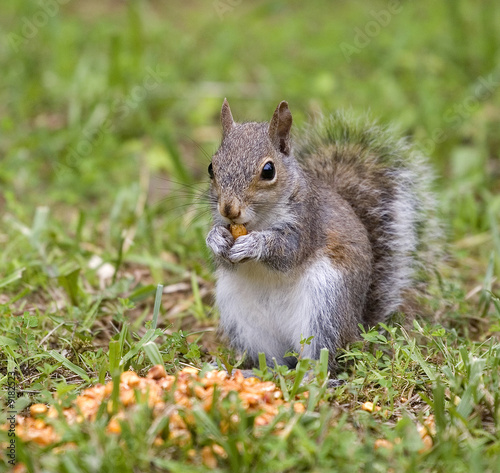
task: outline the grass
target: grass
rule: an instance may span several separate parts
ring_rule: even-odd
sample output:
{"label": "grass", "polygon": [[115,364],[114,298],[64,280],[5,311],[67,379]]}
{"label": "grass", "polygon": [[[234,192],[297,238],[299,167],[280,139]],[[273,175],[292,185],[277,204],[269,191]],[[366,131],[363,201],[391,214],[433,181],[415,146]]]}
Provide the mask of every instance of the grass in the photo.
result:
{"label": "grass", "polygon": [[[383,123],[395,123],[429,155],[438,175],[436,190],[447,235],[447,260],[440,268],[414,326],[388,325],[383,332],[372,331],[339,355],[344,385],[329,392],[313,381],[307,413],[281,412],[279,419],[285,427],[280,436],[254,427],[254,420],[234,400],[198,419],[191,445],[155,445],[147,404],[139,404],[119,438],[105,434],[106,412],[95,423],[61,428],[77,448],[60,450],[17,442],[17,459],[34,472],[124,471],[206,471],[198,452],[215,442],[223,446],[227,457],[219,459],[218,471],[409,471],[498,472],[500,451],[500,137],[500,39],[500,9],[494,0],[403,3],[391,13],[386,2],[311,3],[274,1],[201,3],[119,2],[49,2],[42,4],[13,0],[3,5],[0,23],[0,216],[0,381],[6,393],[7,371],[15,371],[18,415],[34,402],[69,402],[85,388],[128,368],[143,373],[160,358],[172,375],[187,365],[201,368],[215,356],[227,365],[235,362],[214,334],[218,318],[211,305],[214,277],[204,240],[209,220],[202,194],[207,184],[206,167],[220,137],[218,114],[223,98],[227,95],[236,119],[269,119],[278,101],[287,99],[298,127],[319,110],[350,108],[361,113],[368,110]],[[279,367],[262,373],[292,395],[302,374]],[[424,451],[416,426],[432,414],[436,424],[432,448]],[[218,421],[236,408],[240,421],[230,432],[221,432]],[[9,468],[6,452],[7,432],[0,431],[0,471]],[[383,408],[371,414],[359,408],[365,400]],[[392,441],[393,449],[375,448],[377,438]],[[161,307],[154,304],[158,283],[164,286]],[[1,424],[7,419],[7,396],[2,396]]]}

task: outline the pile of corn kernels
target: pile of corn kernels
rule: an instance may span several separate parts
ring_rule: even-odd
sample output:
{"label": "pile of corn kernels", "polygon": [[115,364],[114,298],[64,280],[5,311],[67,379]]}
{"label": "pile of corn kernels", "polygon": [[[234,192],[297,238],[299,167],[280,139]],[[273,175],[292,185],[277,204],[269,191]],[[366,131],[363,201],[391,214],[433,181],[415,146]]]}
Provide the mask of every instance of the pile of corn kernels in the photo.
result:
{"label": "pile of corn kernels", "polygon": [[[120,407],[113,409],[111,398],[113,390],[113,381],[108,382],[104,385],[99,384],[84,391],[76,399],[71,407],[61,409],[43,404],[31,405],[29,417],[18,416],[16,431],[20,438],[44,446],[58,442],[60,438],[52,425],[46,422],[47,419],[59,417],[61,410],[68,424],[95,420],[100,407],[104,402],[109,413],[115,412],[110,418],[107,427],[108,433],[119,434],[121,430],[120,421],[126,417],[127,409],[140,401],[147,402],[153,411],[153,416],[167,416],[169,420],[168,439],[180,445],[188,445],[190,438],[190,424],[195,420],[189,413],[197,403],[207,412],[212,408],[213,403],[225,398],[231,392],[236,392],[243,408],[249,412],[256,412],[255,426],[267,425],[278,413],[279,406],[289,406],[283,399],[282,393],[273,382],[264,382],[254,377],[244,378],[241,372],[236,370],[232,377],[224,371],[210,371],[200,377],[197,369],[189,368],[184,369],[175,376],[168,375],[162,365],[156,365],[151,368],[146,377],[141,377],[131,370],[121,374],[119,389]],[[294,402],[293,406],[294,412],[305,412],[305,405],[300,402]],[[221,433],[228,429],[228,425],[220,425]],[[158,436],[155,443],[162,444],[165,440]],[[214,389],[218,389],[216,395],[214,400]]]}
{"label": "pile of corn kernels", "polygon": [[[279,407],[292,405],[294,411],[298,413],[304,412],[308,393],[303,393],[300,400],[291,404],[284,401],[282,393],[273,382],[264,382],[254,377],[246,378],[237,369],[231,377],[224,371],[210,371],[200,376],[198,370],[191,368],[182,369],[176,376],[168,375],[161,364],[151,367],[146,377],[140,377],[136,372],[128,371],[121,374],[118,394],[120,403],[114,407],[112,402],[113,382],[109,382],[104,385],[99,384],[84,391],[76,398],[71,407],[66,408],[36,404],[30,407],[30,417],[17,416],[16,432],[23,441],[35,443],[44,446],[55,444],[62,439],[48,420],[60,417],[62,413],[66,422],[70,424],[94,421],[103,403],[110,416],[106,430],[111,434],[121,434],[120,422],[126,419],[128,409],[140,402],[147,402],[155,418],[163,416],[168,418],[168,441],[179,446],[189,446],[195,421],[192,411],[195,405],[207,412],[232,392],[237,393],[241,407],[248,412],[257,414],[254,425],[261,426],[269,424],[278,413]],[[210,446],[204,446],[199,454],[204,465],[214,469],[218,464],[217,458],[225,458],[226,454],[222,447],[214,443]],[[418,429],[423,442],[422,452],[432,448],[432,435],[435,430],[433,417],[429,416],[424,425],[418,425]],[[230,423],[238,423],[237,413],[222,419],[219,428],[223,434],[228,432]],[[375,443],[375,449],[382,448],[392,449],[394,444],[384,439],[378,439]],[[361,409],[370,412],[378,412],[381,408],[370,402],[362,404]],[[155,440],[155,445],[162,445],[167,439],[159,435]],[[188,451],[194,458],[197,454],[193,448]],[[281,429],[279,422],[275,430]],[[66,449],[75,445],[65,445]]]}

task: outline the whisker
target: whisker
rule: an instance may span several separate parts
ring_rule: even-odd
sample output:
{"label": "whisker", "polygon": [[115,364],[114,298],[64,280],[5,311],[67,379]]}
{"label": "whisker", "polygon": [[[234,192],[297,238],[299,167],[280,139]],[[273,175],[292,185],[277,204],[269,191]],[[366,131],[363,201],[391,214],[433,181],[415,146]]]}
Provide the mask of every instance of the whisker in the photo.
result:
{"label": "whisker", "polygon": [[208,160],[210,162],[212,159],[212,155],[207,152],[200,143],[199,143],[191,137],[187,135],[184,135],[184,137],[188,139],[194,143],[195,145],[202,153]]}
{"label": "whisker", "polygon": [[206,211],[205,211],[196,215],[186,224],[186,228],[189,228],[195,221],[200,219],[209,213],[210,213],[210,210]]}
{"label": "whisker", "polygon": [[209,184],[207,183],[209,182],[203,181],[192,183],[188,183],[177,181],[173,179],[162,176],[156,176],[153,178],[163,181],[180,186],[182,188],[194,189],[198,190],[201,186],[205,187]]}
{"label": "whisker", "polygon": [[207,200],[210,195],[207,189],[203,188],[202,189],[198,188],[182,188],[180,189],[176,189],[169,192],[167,196],[166,196],[161,199],[166,199],[189,198],[199,200]]}
{"label": "whisker", "polygon": [[208,200],[210,197],[207,193],[203,192],[175,192],[160,198],[163,199],[177,199],[175,198],[181,199],[204,200]]}

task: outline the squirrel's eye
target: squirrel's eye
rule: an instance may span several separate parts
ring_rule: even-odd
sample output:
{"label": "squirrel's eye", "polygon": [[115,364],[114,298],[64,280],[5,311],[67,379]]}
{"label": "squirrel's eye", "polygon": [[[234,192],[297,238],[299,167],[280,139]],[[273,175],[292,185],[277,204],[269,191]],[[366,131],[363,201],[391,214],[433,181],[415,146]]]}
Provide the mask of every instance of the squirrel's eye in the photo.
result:
{"label": "squirrel's eye", "polygon": [[264,180],[270,180],[274,179],[275,175],[275,169],[274,164],[270,161],[265,164],[263,168],[262,167],[261,178]]}
{"label": "squirrel's eye", "polygon": [[208,173],[211,179],[213,179],[214,176],[212,163],[210,163],[208,167]]}

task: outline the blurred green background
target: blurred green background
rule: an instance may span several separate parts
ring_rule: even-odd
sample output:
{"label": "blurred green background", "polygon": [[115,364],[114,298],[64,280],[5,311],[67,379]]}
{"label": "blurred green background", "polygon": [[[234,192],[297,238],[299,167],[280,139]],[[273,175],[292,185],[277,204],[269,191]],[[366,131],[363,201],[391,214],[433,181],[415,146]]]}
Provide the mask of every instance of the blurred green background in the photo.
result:
{"label": "blurred green background", "polygon": [[[429,157],[437,176],[435,187],[448,244],[446,265],[438,265],[438,284],[432,284],[425,302],[426,323],[407,331],[394,326],[388,339],[375,332],[365,336],[364,349],[375,341],[381,349],[363,350],[355,344],[343,356],[345,384],[337,392],[310,417],[291,421],[286,438],[253,436],[247,428],[253,421],[244,416],[226,463],[227,471],[253,471],[257,457],[258,471],[354,471],[362,463],[367,471],[498,471],[499,368],[500,304],[500,15],[499,0],[342,1],[147,0],[3,0],[0,9],[0,369],[5,385],[7,366],[18,374],[19,413],[32,402],[67,402],[88,385],[107,380],[123,355],[128,357],[124,368],[144,374],[159,358],[171,374],[188,365],[201,367],[204,361],[229,358],[215,336],[216,316],[212,308],[213,270],[204,240],[210,220],[204,192],[208,186],[207,165],[220,140],[219,110],[227,96],[236,120],[269,120],[278,102],[288,100],[297,130],[311,117],[341,108],[369,114],[385,124],[393,124]],[[192,461],[191,451],[172,450],[170,443],[154,448],[146,419],[138,410],[136,427],[124,442],[105,433],[103,422],[71,429],[79,449],[62,454],[18,442],[20,460],[42,466],[29,471],[97,471],[150,471],[153,460],[170,471],[187,471],[184,461]],[[156,284],[165,284],[158,324],[157,357],[146,354],[140,347],[151,324]],[[418,432],[410,426],[430,413],[435,414],[438,431],[433,452],[419,454]],[[359,411],[364,400],[390,407],[392,415]],[[402,441],[393,451],[375,449],[374,440],[387,437]],[[201,433],[192,447],[199,449],[209,442]],[[8,414],[2,397],[0,412]]]}
{"label": "blurred green background", "polygon": [[[495,0],[328,2],[216,0],[212,2],[108,1],[45,0],[41,2],[13,0],[1,5],[0,80],[0,203],[4,249],[0,254],[0,276],[8,275],[27,260],[27,273],[56,276],[69,261],[88,257],[89,248],[78,244],[83,241],[101,248],[105,258],[149,263],[157,282],[168,278],[168,266],[152,261],[164,250],[173,254],[180,267],[188,266],[208,275],[204,240],[208,219],[205,207],[192,199],[207,186],[206,166],[220,139],[219,112],[223,98],[228,97],[236,120],[268,120],[279,100],[288,100],[298,127],[318,111],[350,108],[361,113],[367,111],[384,123],[394,123],[430,156],[438,175],[437,190],[448,234],[463,264],[458,277],[482,277],[493,252],[499,250],[500,180],[500,4]],[[21,243],[20,228],[36,225],[35,208],[47,205],[51,223],[44,228],[43,250]]]}

